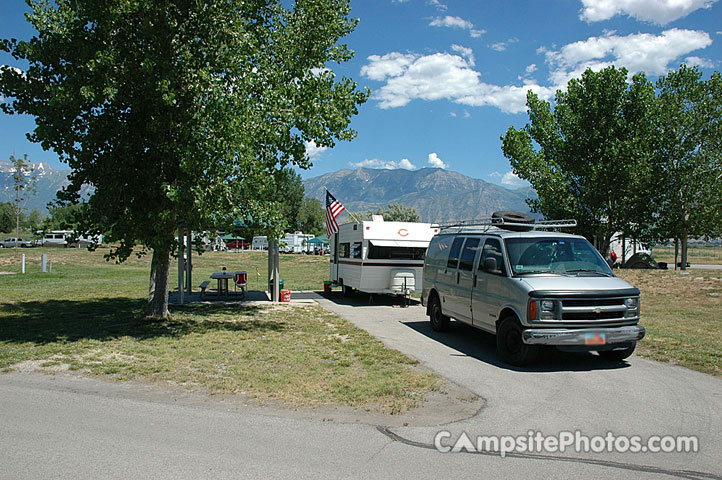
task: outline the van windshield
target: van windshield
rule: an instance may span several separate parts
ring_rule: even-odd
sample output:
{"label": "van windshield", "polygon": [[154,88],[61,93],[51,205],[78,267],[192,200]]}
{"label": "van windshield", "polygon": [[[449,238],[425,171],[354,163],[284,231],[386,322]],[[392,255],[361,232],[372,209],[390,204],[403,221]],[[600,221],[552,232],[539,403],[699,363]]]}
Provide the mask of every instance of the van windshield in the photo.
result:
{"label": "van windshield", "polygon": [[564,238],[542,237],[540,238],[506,238],[505,243],[514,277],[515,276],[540,273],[551,273],[567,275],[596,275],[613,276],[612,271],[602,257],[589,242],[581,238]]}

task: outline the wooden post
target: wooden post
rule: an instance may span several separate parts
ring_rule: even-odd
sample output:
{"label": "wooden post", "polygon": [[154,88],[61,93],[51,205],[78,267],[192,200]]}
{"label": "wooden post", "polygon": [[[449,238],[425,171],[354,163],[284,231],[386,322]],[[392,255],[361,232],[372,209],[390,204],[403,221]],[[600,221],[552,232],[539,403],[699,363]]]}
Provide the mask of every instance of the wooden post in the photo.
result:
{"label": "wooden post", "polygon": [[679,239],[675,237],[675,247],[674,262],[674,266],[675,270],[677,270],[678,260],[679,240]]}
{"label": "wooden post", "polygon": [[178,241],[179,245],[178,258],[178,289],[180,297],[180,303],[183,304],[184,302],[184,262],[183,258],[184,248],[184,242],[183,229],[180,225],[178,228]]}
{"label": "wooden post", "polygon": [[192,231],[189,231],[189,234],[187,235],[186,248],[185,274],[186,278],[186,287],[188,295],[190,296],[192,292],[192,259],[191,261],[192,253]]}

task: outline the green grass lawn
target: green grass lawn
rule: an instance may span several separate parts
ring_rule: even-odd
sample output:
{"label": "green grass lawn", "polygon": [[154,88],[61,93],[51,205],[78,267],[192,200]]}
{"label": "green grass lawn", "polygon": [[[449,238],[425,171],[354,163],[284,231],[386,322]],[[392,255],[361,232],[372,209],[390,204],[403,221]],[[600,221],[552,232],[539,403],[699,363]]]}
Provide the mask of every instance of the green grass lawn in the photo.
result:
{"label": "green grass lawn", "polygon": [[[442,381],[438,376],[419,369],[414,360],[386,347],[372,336],[318,306],[304,307],[290,306],[244,307],[225,305],[172,306],[172,319],[151,321],[141,318],[148,289],[149,258],[132,258],[120,266],[103,260],[104,251],[90,252],[74,249],[27,249],[27,274],[0,275],[0,371],[29,368],[42,371],[75,370],[114,379],[165,382],[221,393],[243,393],[263,400],[272,398],[293,406],[344,405],[398,412],[414,406],[425,394],[438,388]],[[261,275],[260,288],[265,287],[267,255],[259,252],[223,253],[210,252],[194,259],[194,281],[195,285],[225,265],[229,271],[248,270],[251,289],[256,289],[256,267]],[[327,274],[328,257],[290,255],[281,257],[281,275],[290,289],[320,289]],[[0,250],[0,272],[18,272],[20,267],[12,250]],[[52,261],[52,273],[39,273],[40,253],[46,253]],[[178,284],[174,276],[170,284]]]}
{"label": "green grass lawn", "polygon": [[[722,264],[722,247],[718,246],[707,246],[705,247],[692,247],[688,249],[688,262],[691,264],[701,264],[705,265],[712,264]],[[674,254],[675,250],[673,246],[656,246],[653,250],[653,256],[656,261],[660,261],[667,262],[672,268],[674,264]],[[677,262],[681,261],[681,250],[678,254]]]}
{"label": "green grass lawn", "polygon": [[641,290],[641,323],[647,330],[647,335],[638,345],[637,354],[663,362],[670,362],[717,376],[722,375],[722,338],[720,332],[722,325],[719,313],[722,309],[722,271],[689,270],[685,273],[672,270],[622,270],[615,273]]}

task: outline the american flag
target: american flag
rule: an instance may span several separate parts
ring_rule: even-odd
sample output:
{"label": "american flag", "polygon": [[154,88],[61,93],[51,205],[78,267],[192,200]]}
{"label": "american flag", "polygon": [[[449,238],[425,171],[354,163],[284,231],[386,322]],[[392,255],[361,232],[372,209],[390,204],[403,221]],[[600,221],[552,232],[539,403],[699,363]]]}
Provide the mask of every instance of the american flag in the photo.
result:
{"label": "american flag", "polygon": [[329,239],[333,233],[338,232],[339,228],[336,219],[346,208],[329,193],[328,189],[326,192],[326,232]]}

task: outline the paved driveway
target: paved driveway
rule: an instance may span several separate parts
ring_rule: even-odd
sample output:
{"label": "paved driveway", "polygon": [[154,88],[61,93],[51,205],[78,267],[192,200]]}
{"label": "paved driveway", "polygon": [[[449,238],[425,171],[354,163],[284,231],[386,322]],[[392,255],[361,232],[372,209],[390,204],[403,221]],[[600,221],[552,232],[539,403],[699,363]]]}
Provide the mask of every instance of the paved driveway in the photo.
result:
{"label": "paved driveway", "polygon": [[[475,418],[443,427],[449,430],[452,442],[464,432],[473,440],[479,435],[528,435],[529,431],[553,434],[564,431],[577,431],[588,437],[607,434],[648,437],[653,435],[698,436],[700,452],[667,454],[576,453],[567,451],[563,455],[595,462],[616,462],[620,464],[656,466],[682,476],[681,470],[711,473],[718,478],[722,475],[722,380],[684,368],[652,361],[633,356],[626,362],[606,362],[591,354],[563,354],[554,350],[547,353],[538,365],[522,369],[503,364],[497,356],[494,337],[453,321],[450,332],[438,333],[431,329],[423,307],[417,303],[407,308],[394,308],[392,300],[377,298],[375,304],[369,304],[368,296],[349,301],[339,295],[318,299],[322,306],[346,318],[382,340],[386,344],[420,360],[423,364],[447,378],[464,386],[486,399],[486,406]],[[401,438],[429,445],[440,427],[393,429]]]}

